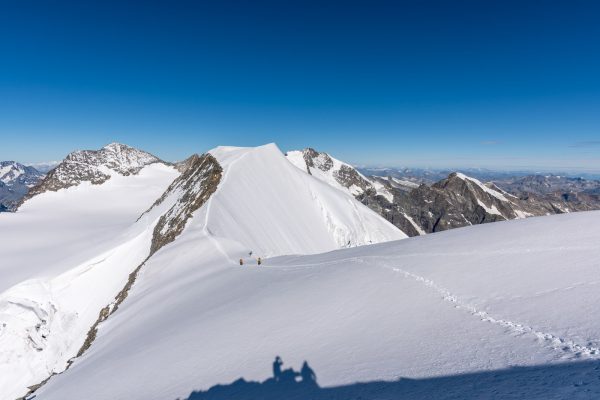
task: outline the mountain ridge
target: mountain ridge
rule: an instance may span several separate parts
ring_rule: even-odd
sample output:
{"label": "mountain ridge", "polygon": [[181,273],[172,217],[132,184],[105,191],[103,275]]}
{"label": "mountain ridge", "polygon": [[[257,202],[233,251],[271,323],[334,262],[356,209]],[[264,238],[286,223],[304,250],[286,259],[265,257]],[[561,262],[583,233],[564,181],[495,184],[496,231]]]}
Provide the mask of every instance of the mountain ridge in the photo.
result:
{"label": "mountain ridge", "polygon": [[[569,179],[570,188],[576,187],[580,190],[576,192],[562,192],[549,190],[546,192],[522,190],[529,187],[525,182],[533,181],[539,186],[544,186],[544,179],[526,177],[515,179],[508,188],[512,193],[497,186],[502,182],[483,182],[459,172],[452,172],[440,180],[427,184],[412,177],[405,179],[396,178],[391,175],[366,177],[351,165],[335,159],[325,153],[309,148],[301,151],[288,151],[288,159],[300,169],[305,169],[325,182],[335,187],[348,190],[359,200],[381,215],[410,236],[415,236],[477,224],[567,212],[600,209],[600,186],[580,179]],[[353,181],[340,179],[340,175],[359,176],[362,181],[361,187],[347,183]],[[321,174],[319,170],[328,171],[329,175]],[[346,172],[339,175],[342,165]]]}

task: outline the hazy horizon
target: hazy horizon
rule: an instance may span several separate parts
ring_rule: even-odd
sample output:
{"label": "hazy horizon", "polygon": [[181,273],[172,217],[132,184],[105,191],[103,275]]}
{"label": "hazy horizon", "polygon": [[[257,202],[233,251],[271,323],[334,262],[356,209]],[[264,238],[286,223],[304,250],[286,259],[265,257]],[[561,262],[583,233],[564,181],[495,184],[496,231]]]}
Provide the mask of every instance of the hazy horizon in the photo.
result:
{"label": "hazy horizon", "polygon": [[[555,174],[564,174],[570,176],[594,176],[594,179],[600,179],[600,169],[590,169],[583,167],[552,167],[524,165],[490,167],[474,164],[474,160],[470,159],[470,164],[447,164],[447,165],[436,163],[427,164],[422,161],[420,162],[410,161],[386,164],[384,163],[358,163],[338,157],[334,152],[312,146],[306,146],[315,148],[315,150],[325,152],[332,156],[350,164],[359,169],[414,169],[438,171],[444,171],[477,170],[504,173],[513,173],[517,174],[521,173],[542,174],[546,173]],[[53,164],[57,164],[72,151],[85,150],[96,150],[109,143],[93,148],[83,148],[75,149],[65,152],[64,156],[59,159],[39,161],[24,161],[12,158],[8,158],[0,159],[0,161],[13,161],[30,166],[45,166]],[[152,153],[156,156],[168,162],[180,162],[194,153],[203,153],[212,149],[204,149],[200,151],[191,151],[187,156],[177,159],[169,159],[162,157],[160,153]],[[302,148],[284,149],[277,145],[283,153],[294,150],[302,150]],[[141,148],[141,150],[148,151],[147,149]],[[130,145],[127,142],[122,144]],[[110,143],[118,141],[111,141]]]}

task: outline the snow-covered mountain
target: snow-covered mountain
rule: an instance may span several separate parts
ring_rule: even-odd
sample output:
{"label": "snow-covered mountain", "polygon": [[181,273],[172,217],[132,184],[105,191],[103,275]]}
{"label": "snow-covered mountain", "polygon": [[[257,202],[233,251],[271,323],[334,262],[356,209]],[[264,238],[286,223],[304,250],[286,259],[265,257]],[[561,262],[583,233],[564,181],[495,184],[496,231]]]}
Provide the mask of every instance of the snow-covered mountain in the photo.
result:
{"label": "snow-covered mountain", "polygon": [[0,161],[0,181],[7,185],[21,184],[27,186],[32,186],[36,184],[43,175],[39,171],[32,167],[28,166],[12,161]]}
{"label": "snow-covered mountain", "polygon": [[393,196],[391,192],[382,184],[378,181],[374,181],[370,180],[361,174],[351,165],[338,160],[323,152],[318,152],[310,147],[301,151],[289,151],[285,154],[289,161],[298,168],[304,170],[309,174],[314,176],[320,180],[340,189],[348,191],[356,197],[369,193],[384,196],[388,201],[392,202]]}
{"label": "snow-covered mountain", "polygon": [[[471,225],[527,217],[596,209],[600,209],[600,194],[593,192],[594,183],[580,180],[567,180],[563,185],[570,184],[570,188],[578,187],[579,191],[566,193],[562,192],[550,193],[541,189],[536,192],[514,190],[513,194],[501,189],[492,182],[485,183],[459,172],[453,172],[446,177],[432,184],[418,183],[414,180],[399,179],[393,176],[364,176],[355,168],[324,153],[310,148],[301,151],[289,151],[287,155],[292,164],[336,188],[349,191],[360,201],[381,215],[411,237]],[[557,185],[556,180],[542,182],[538,179],[532,180],[525,177],[516,180],[510,188],[543,187],[545,183]],[[381,174],[389,171],[385,170],[375,170]]]}
{"label": "snow-covered mountain", "polygon": [[72,152],[59,164],[47,174],[46,178],[37,185],[31,188],[24,201],[46,191],[55,191],[77,185],[84,181],[99,184],[103,183],[116,174],[125,175],[137,174],[144,166],[162,161],[151,154],[119,143],[112,143],[99,150],[85,150]]}
{"label": "snow-covered mountain", "polygon": [[0,161],[0,211],[6,211],[13,210],[21,199],[28,192],[31,187],[35,185],[43,178],[44,174],[30,166],[26,166],[20,163],[12,161]]}
{"label": "snow-covered mountain", "polygon": [[195,156],[176,166],[161,162],[156,157],[122,145],[110,145],[100,150],[72,153],[37,186],[38,190],[24,202],[16,213],[0,218],[0,252],[3,256],[0,275],[0,387],[8,389],[0,394],[1,399],[13,399],[35,389],[52,375],[63,371],[91,348],[102,327],[123,304],[139,273],[143,273],[149,261],[176,245],[195,250],[204,248],[207,252],[198,260],[202,265],[197,273],[204,274],[212,269],[203,267],[205,260],[215,260],[219,266],[229,268],[238,266],[241,257],[250,265],[255,258],[291,254],[310,254],[342,248],[405,238],[402,232],[356,200],[348,193],[337,190],[292,166],[275,145],[247,148],[220,147],[205,155]]}

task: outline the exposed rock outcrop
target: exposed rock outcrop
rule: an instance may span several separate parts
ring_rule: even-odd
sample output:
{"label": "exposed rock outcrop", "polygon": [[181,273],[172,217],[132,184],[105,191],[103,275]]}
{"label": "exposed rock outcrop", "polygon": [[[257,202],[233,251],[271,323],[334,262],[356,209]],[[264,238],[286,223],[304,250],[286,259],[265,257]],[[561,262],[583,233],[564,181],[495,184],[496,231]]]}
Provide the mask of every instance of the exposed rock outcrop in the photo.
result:
{"label": "exposed rock outcrop", "polygon": [[194,155],[185,161],[186,169],[167,189],[163,195],[144,213],[149,213],[170,198],[175,199],[171,207],[161,215],[157,224],[154,229],[151,251],[151,255],[165,245],[173,241],[185,228],[186,223],[193,213],[203,205],[215,191],[221,179],[223,170],[216,159],[210,154]]}

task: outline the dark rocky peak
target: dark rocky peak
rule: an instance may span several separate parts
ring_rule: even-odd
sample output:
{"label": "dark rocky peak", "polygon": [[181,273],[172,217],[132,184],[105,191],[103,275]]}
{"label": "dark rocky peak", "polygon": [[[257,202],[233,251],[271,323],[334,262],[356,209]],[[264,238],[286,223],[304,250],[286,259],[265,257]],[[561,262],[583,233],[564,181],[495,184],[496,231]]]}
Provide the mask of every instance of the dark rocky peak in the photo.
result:
{"label": "dark rocky peak", "polygon": [[311,168],[317,168],[322,171],[331,173],[335,180],[343,187],[353,190],[354,194],[358,194],[369,190],[374,191],[373,184],[360,174],[355,168],[350,165],[334,159],[328,154],[324,152],[318,152],[312,148],[303,149],[303,156],[306,162],[309,173]]}
{"label": "dark rocky peak", "polygon": [[24,201],[38,194],[48,191],[55,191],[77,185],[87,180],[93,184],[101,184],[109,180],[114,173],[127,176],[136,174],[147,165],[163,161],[149,153],[120,143],[111,143],[98,150],[84,150],[72,152],[59,164],[47,174],[45,178],[30,190]]}
{"label": "dark rocky peak", "polygon": [[364,191],[371,191],[375,192],[372,183],[368,181],[358,173],[358,171],[352,167],[348,165],[342,164],[340,169],[334,172],[334,175],[337,181],[342,185],[348,188],[357,187]]}
{"label": "dark rocky peak", "polygon": [[303,157],[306,163],[309,174],[310,172],[310,168],[318,168],[322,171],[329,171],[334,165],[332,158],[328,154],[323,152],[319,152],[312,148],[307,148],[303,150]]}

